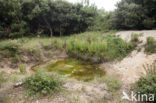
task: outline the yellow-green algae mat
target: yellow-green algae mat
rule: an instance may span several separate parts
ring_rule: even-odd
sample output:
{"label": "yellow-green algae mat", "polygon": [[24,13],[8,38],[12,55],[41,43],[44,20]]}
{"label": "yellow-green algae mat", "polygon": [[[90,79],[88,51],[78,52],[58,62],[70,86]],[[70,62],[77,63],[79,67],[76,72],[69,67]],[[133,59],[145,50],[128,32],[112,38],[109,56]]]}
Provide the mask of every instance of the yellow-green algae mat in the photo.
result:
{"label": "yellow-green algae mat", "polygon": [[38,65],[32,68],[34,70],[38,69],[42,69],[48,72],[56,72],[60,74],[66,76],[64,77],[69,77],[74,78],[78,80],[84,81],[88,81],[94,79],[94,77],[100,77],[105,75],[105,71],[99,69],[97,64],[93,64],[89,62],[79,60],[71,58],[66,58],[64,59],[60,59],[55,61],[51,61],[40,65]]}

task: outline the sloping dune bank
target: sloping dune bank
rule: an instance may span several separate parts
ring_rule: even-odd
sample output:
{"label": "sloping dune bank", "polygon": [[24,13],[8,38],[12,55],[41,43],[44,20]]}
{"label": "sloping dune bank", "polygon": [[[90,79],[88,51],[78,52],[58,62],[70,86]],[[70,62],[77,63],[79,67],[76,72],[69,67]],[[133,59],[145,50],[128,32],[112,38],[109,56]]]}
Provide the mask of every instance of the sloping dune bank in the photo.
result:
{"label": "sloping dune bank", "polygon": [[143,48],[139,51],[135,50],[128,56],[122,60],[121,61],[117,61],[109,63],[103,63],[101,66],[101,68],[105,67],[106,68],[108,73],[113,74],[115,73],[118,77],[120,77],[124,84],[129,84],[133,83],[139,79],[139,77],[145,73],[145,68],[144,70],[143,65],[150,64],[151,64],[156,61],[156,54],[149,54],[145,53],[144,49],[144,45],[146,42],[146,38],[148,37],[152,37],[156,39],[156,30],[143,30],[141,31],[121,31],[115,34],[118,36],[119,36],[123,39],[127,41],[129,41],[131,39],[131,35],[134,34],[140,34],[139,41],[141,41],[137,48]]}

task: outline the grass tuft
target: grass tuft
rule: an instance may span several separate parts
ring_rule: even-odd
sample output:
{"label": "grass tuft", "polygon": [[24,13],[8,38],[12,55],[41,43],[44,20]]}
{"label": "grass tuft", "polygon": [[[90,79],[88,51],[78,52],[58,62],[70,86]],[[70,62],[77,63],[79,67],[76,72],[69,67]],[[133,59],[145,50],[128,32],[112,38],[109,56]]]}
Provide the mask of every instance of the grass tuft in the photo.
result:
{"label": "grass tuft", "polygon": [[18,67],[21,73],[25,74],[26,72],[26,70],[27,64],[18,64]]}
{"label": "grass tuft", "polygon": [[149,37],[148,36],[147,41],[145,45],[145,51],[149,53],[156,53],[156,41],[153,37]]}

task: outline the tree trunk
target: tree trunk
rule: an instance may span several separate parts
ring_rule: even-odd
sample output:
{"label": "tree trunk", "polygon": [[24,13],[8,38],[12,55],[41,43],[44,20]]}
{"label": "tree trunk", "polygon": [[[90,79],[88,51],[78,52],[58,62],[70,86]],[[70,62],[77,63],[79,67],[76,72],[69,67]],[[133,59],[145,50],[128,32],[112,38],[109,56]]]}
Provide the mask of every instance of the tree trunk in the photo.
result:
{"label": "tree trunk", "polygon": [[53,37],[53,31],[51,27],[49,28],[50,30],[50,37]]}
{"label": "tree trunk", "polygon": [[44,20],[47,25],[47,26],[49,29],[50,33],[50,37],[53,37],[53,30],[51,26],[47,20],[46,17],[43,17]]}
{"label": "tree trunk", "polygon": [[61,27],[60,25],[60,36],[62,36]]}

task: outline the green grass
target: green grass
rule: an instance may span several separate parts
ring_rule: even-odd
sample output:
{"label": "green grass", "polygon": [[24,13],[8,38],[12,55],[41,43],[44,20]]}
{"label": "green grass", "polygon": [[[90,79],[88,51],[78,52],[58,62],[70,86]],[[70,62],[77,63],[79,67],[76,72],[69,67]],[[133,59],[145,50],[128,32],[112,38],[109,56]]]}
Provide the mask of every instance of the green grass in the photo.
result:
{"label": "green grass", "polygon": [[131,41],[135,43],[139,43],[140,41],[139,40],[139,36],[140,38],[143,34],[142,33],[138,34],[136,33],[132,33],[131,37]]}
{"label": "green grass", "polygon": [[[107,61],[111,61],[117,59],[121,59],[128,55],[135,47],[134,43],[130,42],[127,42],[118,37],[112,35],[115,33],[112,31],[110,32],[105,33],[99,32],[87,32],[66,37],[62,37],[56,38],[58,37],[48,38],[24,38],[12,40],[8,40],[2,41],[0,43],[2,45],[6,43],[17,42],[15,43],[21,46],[19,48],[18,46],[18,51],[27,52],[27,51],[31,52],[28,54],[32,54],[34,58],[38,59],[36,60],[40,59],[41,54],[40,56],[39,49],[41,48],[48,53],[47,54],[47,55],[51,54],[47,51],[58,50],[63,50],[65,49],[68,55],[71,56],[82,59],[87,60],[95,61],[98,62]],[[1,46],[5,49],[7,46],[8,45],[4,46]],[[1,48],[0,50],[1,52]]]}
{"label": "green grass", "polygon": [[156,41],[153,37],[149,37],[148,36],[147,41],[145,45],[145,51],[148,53],[156,53]]}
{"label": "green grass", "polygon": [[96,34],[92,33],[88,32],[90,33],[79,34],[81,35],[76,35],[72,36],[66,40],[66,50],[69,55],[80,58],[84,59],[97,58],[99,62],[100,61],[110,61],[116,59],[121,59],[128,55],[134,48],[134,45],[130,42],[128,43],[120,38],[112,35],[104,35],[99,32],[95,33]]}
{"label": "green grass", "polygon": [[18,64],[18,67],[21,73],[25,74],[26,72],[26,70],[27,64]]}

